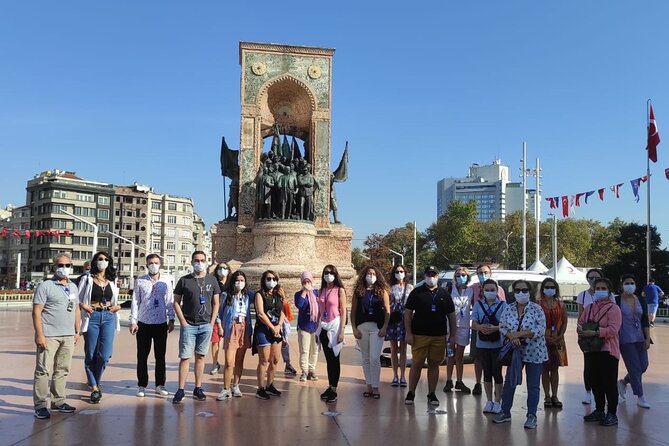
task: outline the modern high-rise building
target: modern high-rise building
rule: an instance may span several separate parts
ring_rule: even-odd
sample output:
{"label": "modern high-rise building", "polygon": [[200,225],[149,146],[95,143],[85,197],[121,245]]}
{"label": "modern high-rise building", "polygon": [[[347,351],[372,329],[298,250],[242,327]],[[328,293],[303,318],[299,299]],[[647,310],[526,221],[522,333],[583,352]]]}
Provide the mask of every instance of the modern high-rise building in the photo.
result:
{"label": "modern high-rise building", "polygon": [[[487,221],[503,219],[509,214],[522,209],[522,184],[518,182],[509,182],[509,167],[501,164],[501,160],[497,159],[489,165],[472,164],[466,177],[457,178],[453,177],[444,178],[437,183],[437,217],[441,216],[447,211],[449,203],[454,200],[468,202],[473,200],[477,203],[478,221]],[[528,211],[534,214],[535,209],[534,202],[535,190],[527,188],[525,196]]]}

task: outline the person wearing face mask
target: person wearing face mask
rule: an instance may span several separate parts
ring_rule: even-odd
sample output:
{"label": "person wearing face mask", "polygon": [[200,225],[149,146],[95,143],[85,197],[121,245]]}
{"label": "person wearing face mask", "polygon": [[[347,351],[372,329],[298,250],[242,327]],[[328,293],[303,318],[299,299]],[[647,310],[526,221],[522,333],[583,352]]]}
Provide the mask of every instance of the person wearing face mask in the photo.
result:
{"label": "person wearing face mask", "polygon": [[[487,399],[483,412],[497,414],[501,412],[501,402],[503,381],[502,372],[502,366],[498,359],[503,340],[499,330],[499,321],[506,308],[507,303],[499,299],[497,290],[498,284],[493,279],[488,279],[483,282],[483,299],[479,299],[473,307],[471,316],[472,322],[472,327],[477,335],[473,341],[477,344],[483,375],[483,385]],[[493,391],[493,379],[494,381],[494,394]]]}
{"label": "person wearing face mask", "polygon": [[180,323],[179,350],[179,380],[178,389],[172,400],[172,404],[180,404],[185,396],[185,387],[191,359],[195,354],[194,376],[195,384],[192,397],[199,402],[207,399],[202,387],[202,379],[206,358],[210,344],[212,331],[218,316],[219,298],[221,291],[219,282],[211,275],[207,274],[207,257],[203,251],[196,251],[192,254],[191,261],[193,272],[180,278],[174,289],[174,309]]}
{"label": "person wearing face mask", "polygon": [[285,316],[283,311],[284,293],[279,281],[279,277],[274,271],[268,270],[261,275],[261,289],[255,294],[256,322],[254,333],[254,345],[258,354],[257,378],[258,386],[256,397],[262,400],[268,400],[272,396],[281,396],[281,392],[274,386],[275,370],[281,350],[282,337],[281,332]]}
{"label": "person wearing face mask", "polygon": [[252,339],[251,308],[252,302],[247,290],[247,280],[245,274],[241,271],[236,271],[229,276],[228,287],[222,295],[224,296],[221,302],[219,317],[222,322],[224,335],[223,346],[225,358],[224,373],[224,385],[216,400],[220,401],[242,396],[239,386],[243,370],[243,364],[246,352],[251,347]]}
{"label": "person wearing face mask", "polygon": [[97,404],[102,400],[102,392],[99,385],[104,371],[112,355],[115,332],[120,330],[120,321],[117,313],[121,308],[118,302],[119,291],[115,283],[116,271],[113,265],[113,260],[105,251],[100,251],[93,257],[90,276],[81,282],[79,298],[80,306],[82,313],[82,332],[84,337],[85,367],[88,385],[91,389],[90,403]]}
{"label": "person wearing face mask", "polygon": [[318,356],[318,347],[315,334],[319,326],[318,290],[314,290],[313,283],[313,274],[309,271],[303,271],[300,277],[302,289],[296,292],[294,296],[294,301],[298,311],[297,329],[301,374],[299,379],[303,382],[309,380],[315,381],[318,379],[315,372]]}
{"label": "person wearing face mask", "polygon": [[524,427],[528,429],[535,429],[537,425],[537,409],[540,396],[540,382],[543,365],[548,358],[545,336],[546,326],[546,318],[540,305],[530,301],[531,285],[523,279],[514,281],[512,288],[514,292],[515,301],[506,308],[500,319],[500,333],[519,350],[522,357],[521,370],[516,370],[513,365],[508,367],[505,379],[502,398],[502,410],[492,421],[496,423],[511,422],[511,409],[518,380],[512,378],[512,374],[518,377],[524,367],[525,371],[528,396],[527,401],[527,417]]}
{"label": "person wearing face mask", "polygon": [[[478,282],[470,285],[467,292],[470,294],[471,308],[473,309],[477,301],[484,299],[483,295],[482,284],[493,276],[490,266],[486,264],[482,264],[477,267],[476,272]],[[478,353],[477,344],[476,342],[472,342],[470,346],[470,352],[469,356],[473,359],[474,363],[475,377],[475,384],[472,391],[472,395],[480,395],[482,392],[481,382],[482,374],[482,368]],[[498,299],[501,301],[506,301],[504,289],[500,286],[498,286]],[[471,338],[476,340],[476,331],[472,328]],[[447,387],[444,387],[444,391],[448,393]]]}
{"label": "person wearing face mask", "polygon": [[315,334],[326,359],[329,386],[320,396],[321,400],[330,403],[337,402],[337,388],[341,373],[340,354],[343,346],[346,321],[346,292],[339,276],[337,268],[330,264],[324,267],[322,274],[321,286],[318,299],[319,313],[319,319],[320,323]]}
{"label": "person wearing face mask", "polygon": [[648,306],[645,299],[639,297],[635,294],[637,290],[635,277],[631,274],[624,274],[621,278],[622,293],[616,297],[616,302],[621,309],[622,323],[619,334],[620,350],[628,374],[622,379],[618,380],[619,401],[626,401],[626,385],[630,384],[634,394],[637,398],[637,406],[648,409],[650,405],[644,396],[642,378],[648,367],[648,350],[650,346],[650,328]]}
{"label": "person wearing face mask", "polygon": [[[471,329],[470,325],[470,321],[472,293],[468,290],[469,276],[469,270],[465,267],[459,267],[454,271],[453,280],[453,286],[451,292],[451,297],[455,305],[456,325],[456,341],[455,350],[452,355],[447,358],[447,378],[445,386],[443,390],[448,393],[454,389],[465,394],[471,393],[471,389],[463,383],[464,351],[466,346],[469,345]],[[454,366],[456,370],[456,382],[454,387],[452,378]]]}
{"label": "person wearing face mask", "polygon": [[174,321],[175,317],[173,291],[168,278],[162,276],[160,272],[161,261],[159,255],[153,253],[146,256],[148,274],[142,275],[136,279],[133,290],[130,317],[129,333],[136,335],[137,345],[137,368],[138,390],[136,395],[144,398],[149,379],[147,361],[153,343],[155,363],[155,393],[166,397],[169,393],[165,388],[166,378],[166,366],[165,361],[167,340],[168,334],[174,330]]}
{"label": "person wearing face mask", "polygon": [[557,391],[559,383],[559,367],[563,367],[568,365],[567,351],[564,336],[567,326],[568,320],[566,308],[560,298],[559,285],[553,278],[546,278],[540,286],[540,297],[539,302],[546,318],[546,329],[545,336],[548,354],[548,359],[544,364],[542,374],[542,383],[545,397],[544,402],[544,408],[562,408],[563,404],[557,397]]}
{"label": "person wearing face mask", "polygon": [[87,279],[88,276],[90,276],[91,262],[89,261],[85,261],[83,265],[83,270],[82,274],[75,279],[71,280],[78,286],[76,287],[80,288],[81,281]]}
{"label": "person wearing face mask", "polygon": [[362,366],[367,388],[362,396],[380,399],[379,387],[380,383],[380,357],[389,320],[390,310],[388,291],[388,287],[383,277],[378,270],[371,266],[367,266],[361,270],[353,294],[351,304],[351,320],[354,337],[358,339],[362,358]]}
{"label": "person wearing face mask", "polygon": [[[585,353],[590,365],[588,372],[595,400],[595,410],[584,417],[584,422],[597,422],[603,426],[610,426],[617,425],[618,388],[617,383],[620,354],[619,333],[622,322],[622,315],[619,307],[612,298],[612,285],[610,280],[606,278],[599,278],[594,281],[594,288],[593,303],[586,306],[578,319],[577,330],[579,337],[596,337],[601,339],[601,346],[598,351],[592,351]],[[587,323],[591,325],[595,321],[597,326],[595,330],[582,327]]]}
{"label": "person wearing face mask", "polygon": [[405,405],[414,405],[415,393],[425,361],[427,358],[428,376],[428,392],[427,399],[430,406],[436,407],[440,404],[435,394],[439,378],[439,367],[445,356],[447,344],[454,345],[455,341],[456,326],[455,309],[452,299],[447,290],[438,285],[439,270],[431,265],[424,269],[424,284],[415,288],[410,294],[405,305],[404,320],[407,343],[412,346],[412,362],[409,379],[409,390],[405,397]]}
{"label": "person wearing face mask", "polygon": [[51,415],[47,403],[49,395],[51,399],[51,412],[72,413],[77,409],[66,403],[65,390],[74,348],[78,342],[80,334],[80,308],[78,304],[78,288],[68,278],[72,265],[70,253],[60,252],[53,259],[53,267],[54,275],[51,280],[44,281],[36,289],[33,295],[32,317],[36,344],[33,396],[35,419],[49,419]]}
{"label": "person wearing face mask", "polygon": [[397,387],[407,387],[407,382],[405,378],[406,362],[406,352],[407,348],[403,318],[405,304],[409,294],[413,291],[413,286],[406,281],[406,269],[404,265],[394,265],[391,271],[390,278],[390,307],[391,311],[388,326],[386,333],[385,340],[390,342],[390,351],[391,363],[393,371],[393,379],[390,386]]}
{"label": "person wearing face mask", "polygon": [[[222,323],[220,318],[216,318],[216,325],[212,328],[211,345],[212,367],[209,373],[212,375],[216,375],[220,370],[219,356],[220,346],[220,340],[222,339],[224,332]],[[224,262],[219,262],[212,273],[218,282],[222,293],[219,297],[221,304],[225,298],[224,294],[228,287],[228,280],[231,270],[229,265]],[[219,313],[222,308],[222,304],[219,308]]]}

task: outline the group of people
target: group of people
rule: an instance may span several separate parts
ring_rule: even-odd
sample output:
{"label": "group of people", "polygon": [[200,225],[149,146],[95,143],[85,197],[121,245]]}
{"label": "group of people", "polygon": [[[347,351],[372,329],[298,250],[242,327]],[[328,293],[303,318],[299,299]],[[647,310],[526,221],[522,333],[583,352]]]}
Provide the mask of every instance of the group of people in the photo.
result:
{"label": "group of people", "polygon": [[[569,322],[558,284],[552,277],[543,280],[533,299],[531,283],[521,279],[512,283],[513,303],[506,302],[504,290],[497,284],[488,265],[480,265],[476,271],[478,282],[470,285],[472,276],[465,266],[455,270],[451,289],[439,286],[439,271],[432,265],[424,269],[423,283],[415,288],[407,282],[405,266],[395,264],[387,279],[379,269],[369,265],[360,271],[351,298],[350,322],[360,351],[365,385],[362,397],[380,399],[380,359],[384,343],[389,340],[393,375],[391,387],[408,387],[404,404],[413,405],[423,366],[427,360],[427,403],[435,408],[440,403],[436,395],[440,364],[447,359],[445,392],[486,394],[484,413],[494,414],[493,423],[510,422],[514,394],[524,368],[528,395],[525,428],[536,428],[541,384],[544,391],[544,408],[562,408],[558,395],[560,367],[568,365],[564,336]],[[220,401],[242,396],[239,386],[247,349],[258,355],[256,397],[265,400],[282,395],[273,383],[280,354],[286,364],[286,373],[297,374],[290,362],[288,342],[292,312],[278,274],[270,269],[262,274],[258,291],[252,291],[244,271],[233,271],[227,263],[218,263],[210,275],[205,252],[195,251],[192,256],[193,273],[181,277],[174,287],[160,274],[161,258],[153,253],[146,257],[148,273],[136,279],[132,300],[129,330],[137,339],[137,397],[145,397],[149,381],[147,362],[152,347],[155,359],[155,392],[167,397],[165,359],[168,333],[173,331],[176,317],[180,321],[178,387],[171,400],[175,404],[183,402],[191,358],[195,358],[193,399],[206,400],[202,384],[207,353],[212,349],[213,373],[218,373],[223,356],[223,386],[217,397]],[[51,394],[51,411],[70,413],[76,409],[65,402],[64,390],[74,347],[83,333],[85,357],[84,364],[92,404],[102,401],[101,378],[112,354],[115,333],[120,330],[118,294],[112,258],[103,250],[94,255],[89,272],[77,285],[69,279],[72,263],[68,253],[60,253],[53,258],[54,278],[41,284],[35,292],[33,302],[36,354],[34,396],[35,418],[50,418],[47,402]],[[616,411],[619,398],[625,399],[628,384],[642,408],[651,408],[643,394],[642,375],[647,370],[650,339],[649,305],[639,293],[633,275],[626,274],[620,280],[621,295],[615,295],[611,281],[598,269],[590,269],[586,276],[591,286],[577,296],[579,345],[584,354],[584,404],[591,404],[593,394],[596,408],[584,419],[607,426],[617,424]],[[301,289],[294,293],[299,351],[300,381],[317,380],[316,365],[320,349],[326,359],[328,384],[320,399],[335,402],[341,372],[340,359],[347,320],[347,293],[335,265],[326,265],[318,282],[309,270],[300,274]],[[475,384],[473,390],[463,383],[463,355],[467,344],[475,361]],[[618,365],[621,355],[629,373],[618,380]],[[407,344],[411,346],[412,362],[407,381],[406,373]],[[255,325],[252,321],[252,307],[255,311]]]}

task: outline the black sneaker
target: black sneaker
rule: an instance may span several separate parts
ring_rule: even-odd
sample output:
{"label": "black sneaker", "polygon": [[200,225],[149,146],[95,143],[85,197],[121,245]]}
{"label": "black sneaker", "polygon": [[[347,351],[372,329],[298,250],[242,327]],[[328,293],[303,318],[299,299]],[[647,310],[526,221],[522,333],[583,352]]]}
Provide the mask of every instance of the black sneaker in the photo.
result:
{"label": "black sneaker", "polygon": [[320,395],[320,399],[322,400],[326,400],[330,394],[334,392],[331,387],[329,387]]}
{"label": "black sneaker", "polygon": [[436,396],[434,392],[430,392],[427,396],[428,402],[430,406],[439,406],[440,403]]}
{"label": "black sneaker", "polygon": [[408,391],[405,398],[405,405],[412,405],[414,404],[415,394],[413,391]]}
{"label": "black sneaker", "polygon": [[331,391],[327,397],[323,400],[327,403],[332,403],[337,401],[337,393],[333,391]]}
{"label": "black sneaker", "polygon": [[196,387],[193,392],[193,397],[195,400],[202,401],[206,400],[206,396],[202,388],[200,387]]}
{"label": "black sneaker", "polygon": [[618,419],[616,414],[611,413],[607,413],[599,422],[600,427],[601,426],[613,426],[618,424]]}
{"label": "black sneaker", "polygon": [[269,394],[267,393],[265,389],[261,388],[259,388],[256,393],[256,398],[263,400],[269,400],[270,398]]}
{"label": "black sneaker", "polygon": [[458,380],[455,384],[454,389],[459,391],[463,393],[464,394],[469,394],[471,393],[471,389],[466,386],[463,382],[459,381]]}
{"label": "black sneaker", "polygon": [[452,380],[447,380],[445,385],[442,392],[449,393],[451,392],[453,388],[453,384]]}
{"label": "black sneaker", "polygon": [[38,419],[49,419],[51,416],[49,410],[46,408],[39,408],[41,409],[36,409],[34,412],[34,417]]}
{"label": "black sneaker", "polygon": [[177,404],[181,403],[185,395],[184,389],[178,389],[173,398],[172,401],[173,404]]}
{"label": "black sneaker", "polygon": [[266,393],[270,395],[271,396],[281,396],[282,392],[281,392],[274,387],[273,383],[266,387]]}
{"label": "black sneaker", "polygon": [[480,383],[476,383],[472,391],[472,394],[475,395],[481,395],[482,393],[482,387]]}
{"label": "black sneaker", "polygon": [[52,404],[51,406],[51,410],[54,411],[62,413],[71,413],[75,412],[76,408],[66,403],[64,403],[58,406]]}
{"label": "black sneaker", "polygon": [[90,402],[93,404],[97,404],[101,401],[102,395],[101,391],[98,389],[99,390],[94,390],[91,394],[90,398]]}
{"label": "black sneaker", "polygon": [[598,422],[603,420],[605,416],[604,412],[600,410],[594,410],[594,411],[587,415],[583,417],[584,421],[587,422]]}

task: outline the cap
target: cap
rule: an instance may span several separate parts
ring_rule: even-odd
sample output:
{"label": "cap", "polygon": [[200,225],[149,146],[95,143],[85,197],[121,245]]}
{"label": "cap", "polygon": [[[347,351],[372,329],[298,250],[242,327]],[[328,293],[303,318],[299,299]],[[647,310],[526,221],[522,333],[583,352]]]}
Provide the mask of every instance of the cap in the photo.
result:
{"label": "cap", "polygon": [[427,267],[426,267],[424,271],[424,275],[438,275],[439,273],[439,271],[435,266],[431,265]]}

